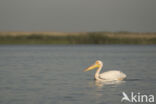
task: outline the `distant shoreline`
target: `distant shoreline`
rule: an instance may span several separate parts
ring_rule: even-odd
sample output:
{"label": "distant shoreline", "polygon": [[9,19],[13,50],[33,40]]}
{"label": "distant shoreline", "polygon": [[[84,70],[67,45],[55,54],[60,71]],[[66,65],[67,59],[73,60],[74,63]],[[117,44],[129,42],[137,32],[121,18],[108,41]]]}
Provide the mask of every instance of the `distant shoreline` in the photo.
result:
{"label": "distant shoreline", "polygon": [[57,32],[0,32],[0,44],[156,44],[156,33],[146,33],[128,32],[73,32],[69,33]]}

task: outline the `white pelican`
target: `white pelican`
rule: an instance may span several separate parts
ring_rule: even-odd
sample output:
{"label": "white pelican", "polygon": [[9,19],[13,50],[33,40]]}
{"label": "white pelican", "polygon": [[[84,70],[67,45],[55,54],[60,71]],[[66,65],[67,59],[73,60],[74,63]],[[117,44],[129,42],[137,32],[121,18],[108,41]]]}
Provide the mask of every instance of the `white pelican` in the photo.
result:
{"label": "white pelican", "polygon": [[122,81],[125,77],[126,79],[126,74],[123,73],[123,72],[115,70],[108,71],[100,74],[100,72],[103,66],[103,62],[99,60],[98,59],[95,63],[83,71],[85,71],[85,72],[93,69],[98,68],[95,74],[95,79],[98,81]]}

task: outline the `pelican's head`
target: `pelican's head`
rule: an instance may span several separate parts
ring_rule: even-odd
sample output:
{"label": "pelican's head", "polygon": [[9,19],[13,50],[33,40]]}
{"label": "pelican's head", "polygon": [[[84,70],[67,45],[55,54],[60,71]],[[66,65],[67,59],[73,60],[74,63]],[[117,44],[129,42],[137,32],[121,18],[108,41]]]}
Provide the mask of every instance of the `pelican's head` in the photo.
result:
{"label": "pelican's head", "polygon": [[94,63],[94,64],[85,69],[84,72],[95,69],[96,68],[102,67],[103,65],[102,61],[98,60]]}

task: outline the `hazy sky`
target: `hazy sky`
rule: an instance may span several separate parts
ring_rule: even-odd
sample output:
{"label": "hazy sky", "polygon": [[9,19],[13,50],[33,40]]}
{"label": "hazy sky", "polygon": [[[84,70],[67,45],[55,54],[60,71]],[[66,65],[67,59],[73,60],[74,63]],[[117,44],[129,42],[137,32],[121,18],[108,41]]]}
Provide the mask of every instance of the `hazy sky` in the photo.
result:
{"label": "hazy sky", "polygon": [[67,32],[77,32],[98,31],[120,31],[143,32],[156,32],[156,0],[0,0],[0,31],[44,31]]}

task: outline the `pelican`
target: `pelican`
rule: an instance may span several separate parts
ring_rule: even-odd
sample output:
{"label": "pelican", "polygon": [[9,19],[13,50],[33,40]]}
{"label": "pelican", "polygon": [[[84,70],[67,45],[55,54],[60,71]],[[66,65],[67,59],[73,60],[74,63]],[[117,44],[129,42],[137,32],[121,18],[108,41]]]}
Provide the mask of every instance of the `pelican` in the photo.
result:
{"label": "pelican", "polygon": [[126,79],[126,74],[123,73],[123,72],[115,70],[108,71],[100,74],[100,72],[103,66],[103,62],[99,60],[97,60],[94,64],[84,70],[84,72],[97,68],[97,70],[94,77],[95,77],[95,80],[100,81],[122,81],[125,77]]}

